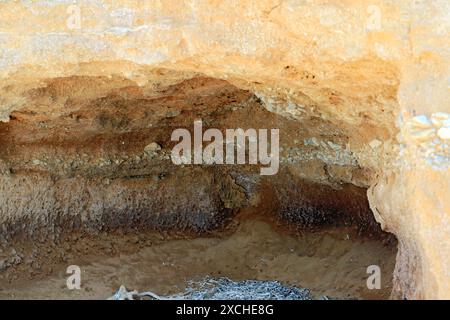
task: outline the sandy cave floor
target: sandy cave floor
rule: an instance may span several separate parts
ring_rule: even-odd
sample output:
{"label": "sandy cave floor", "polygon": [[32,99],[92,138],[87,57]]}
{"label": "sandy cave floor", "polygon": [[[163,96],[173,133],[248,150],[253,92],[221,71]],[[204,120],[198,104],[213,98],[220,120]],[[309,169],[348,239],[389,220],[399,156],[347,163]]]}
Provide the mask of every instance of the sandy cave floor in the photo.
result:
{"label": "sandy cave floor", "polygon": [[[387,299],[392,288],[392,272],[395,262],[395,247],[391,244],[358,237],[354,230],[343,228],[297,234],[282,232],[266,221],[252,218],[237,222],[233,231],[206,237],[187,239],[162,240],[158,235],[110,235],[94,239],[73,238],[55,249],[47,249],[47,255],[39,262],[24,262],[8,273],[0,272],[0,299],[107,299],[122,285],[137,291],[151,291],[161,295],[183,292],[189,280],[200,280],[206,276],[225,277],[235,280],[255,279],[260,280],[278,280],[285,284],[311,289],[313,295],[318,297],[325,295],[336,298]],[[82,273],[81,290],[68,290],[66,286],[66,267],[73,264],[80,266]],[[382,289],[369,291],[366,286],[367,276],[366,267],[374,264],[379,265],[382,273]],[[24,246],[19,249],[25,252],[31,249]]]}

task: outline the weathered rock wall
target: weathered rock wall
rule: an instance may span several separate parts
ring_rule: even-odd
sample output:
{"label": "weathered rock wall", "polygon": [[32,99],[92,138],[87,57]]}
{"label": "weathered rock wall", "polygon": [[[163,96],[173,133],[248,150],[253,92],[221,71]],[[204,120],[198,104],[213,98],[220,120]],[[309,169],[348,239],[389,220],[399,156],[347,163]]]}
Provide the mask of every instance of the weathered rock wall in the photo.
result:
{"label": "weathered rock wall", "polygon": [[[299,127],[297,121],[269,112],[254,94],[231,85],[226,81],[192,75],[190,79],[171,85],[170,76],[181,76],[176,72],[159,69],[154,83],[139,86],[122,79],[115,81],[100,77],[74,77],[53,79],[40,88],[32,89],[25,94],[27,107],[12,112],[9,122],[2,124],[0,132],[2,167],[1,184],[1,218],[5,240],[20,235],[42,238],[56,237],[64,232],[77,231],[95,232],[119,229],[125,230],[149,228],[164,230],[207,232],[222,226],[241,209],[248,207],[265,207],[265,211],[286,221],[296,221],[295,225],[310,228],[338,224],[357,225],[366,231],[377,232],[378,227],[374,221],[364,194],[375,168],[356,166],[357,156],[347,147],[343,147],[348,138],[341,129],[329,126],[318,131],[315,125],[325,126],[318,120],[307,126]],[[171,150],[177,142],[171,141],[171,133],[176,128],[187,128],[192,134],[195,119],[202,119],[204,128],[217,128],[223,132],[228,128],[277,128],[282,131],[279,174],[273,176],[261,177],[257,165],[193,165],[175,166],[171,160]],[[100,95],[87,94],[90,90]]]}
{"label": "weathered rock wall", "polygon": [[[330,179],[366,187],[371,185],[368,195],[375,216],[386,229],[396,234],[400,244],[396,269],[395,296],[407,298],[449,298],[450,216],[448,197],[450,174],[448,122],[449,106],[450,10],[448,1],[336,1],[205,1],[170,1],[79,1],[76,6],[70,1],[0,2],[0,85],[0,118],[9,124],[1,124],[3,171],[14,175],[14,167],[18,170],[49,166],[56,172],[67,174],[68,167],[51,163],[58,153],[58,143],[68,143],[59,154],[66,154],[77,132],[102,131],[101,126],[122,128],[124,132],[134,130],[127,118],[137,101],[131,101],[122,113],[111,111],[110,105],[123,106],[123,102],[111,100],[103,103],[104,115],[98,118],[102,103],[97,101],[98,108],[87,114],[93,101],[112,94],[112,82],[118,88],[131,87],[131,91],[119,90],[118,96],[149,98],[158,87],[156,65],[179,71],[174,76],[160,75],[165,84],[192,78],[195,73],[226,80],[238,88],[255,93],[267,110],[297,123],[302,130],[298,143],[290,144],[288,159],[320,163],[297,172],[305,178],[330,183]],[[76,170],[97,166],[97,160],[77,160]],[[73,115],[76,122],[78,110],[85,110],[76,126],[63,117]],[[48,160],[37,157],[46,148],[53,150]],[[27,151],[27,138],[31,145],[42,145],[34,154]],[[46,137],[52,137],[53,144],[42,144]],[[49,123],[56,123],[58,128],[44,128]],[[430,121],[442,117],[442,123],[435,124]],[[19,139],[20,132],[29,134]],[[30,123],[42,126],[33,129]]]}

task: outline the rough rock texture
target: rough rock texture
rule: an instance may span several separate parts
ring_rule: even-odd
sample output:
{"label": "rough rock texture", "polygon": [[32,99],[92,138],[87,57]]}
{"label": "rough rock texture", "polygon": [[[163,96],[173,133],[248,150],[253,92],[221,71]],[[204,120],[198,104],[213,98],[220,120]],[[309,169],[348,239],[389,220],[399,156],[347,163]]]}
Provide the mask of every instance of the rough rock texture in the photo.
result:
{"label": "rough rock texture", "polygon": [[[283,167],[267,188],[297,179],[334,190],[344,188],[369,187],[368,196],[372,210],[382,227],[396,235],[399,241],[393,298],[450,298],[450,212],[448,194],[450,177],[449,144],[449,39],[450,3],[446,1],[330,1],[170,1],[86,1],[74,6],[71,1],[41,1],[31,2],[1,1],[0,6],[0,117],[5,123],[0,124],[1,218],[4,228],[18,229],[22,220],[37,228],[72,214],[82,221],[95,221],[95,217],[111,217],[121,224],[120,210],[140,212],[137,208],[156,209],[154,213],[167,212],[167,217],[193,228],[208,225],[208,215],[227,216],[247,202],[257,205],[259,200],[235,186],[237,180],[249,181],[251,167],[242,175],[209,168],[201,178],[193,168],[174,171],[174,181],[194,173],[199,188],[204,185],[204,194],[184,189],[176,199],[168,200],[164,188],[176,191],[181,185],[174,182],[157,191],[160,195],[148,200],[138,194],[164,180],[170,129],[183,125],[190,128],[194,117],[211,117],[212,126],[280,127]],[[295,190],[268,192],[281,200],[280,212],[294,217],[285,198],[296,199]],[[152,148],[151,162],[144,150],[150,143],[157,143],[162,149]],[[312,203],[304,199],[298,209],[300,217]],[[199,212],[198,219],[182,220],[188,211]],[[162,208],[161,203],[172,205],[180,210]],[[329,202],[343,204],[342,199]],[[214,183],[201,183],[210,178]]]}
{"label": "rough rock texture", "polygon": [[[260,100],[248,91],[239,89],[225,81],[192,75],[176,84],[161,84],[162,79],[168,80],[173,72],[161,69],[156,72],[159,84],[156,90],[153,83],[143,86],[131,85],[124,80],[105,82],[103,78],[86,78],[74,77],[51,80],[45,87],[30,90],[27,107],[12,112],[8,123],[1,124],[0,143],[5,146],[0,153],[4,167],[1,184],[3,235],[8,239],[16,235],[30,235],[34,237],[55,236],[62,232],[81,229],[94,232],[118,228],[142,228],[189,230],[197,232],[215,229],[235,214],[237,209],[249,206],[258,206],[298,225],[311,228],[335,223],[356,224],[361,228],[376,231],[377,225],[374,221],[364,194],[372,168],[354,167],[355,157],[349,150],[343,155],[336,152],[337,139],[324,129],[321,137],[323,146],[312,146],[304,141],[318,128],[307,126],[299,127],[297,122],[267,111]],[[170,140],[172,129],[184,127],[192,131],[194,119],[203,119],[204,127],[218,128],[223,131],[227,128],[280,128],[284,133],[281,138],[281,168],[276,176],[259,176],[258,167],[248,165],[175,166],[170,159],[171,150],[176,143]],[[37,105],[52,100],[64,100],[64,106],[57,106],[58,102],[49,103],[55,109],[36,112]],[[106,93],[99,97],[86,95],[86,91],[96,88],[101,92],[102,86]]]}

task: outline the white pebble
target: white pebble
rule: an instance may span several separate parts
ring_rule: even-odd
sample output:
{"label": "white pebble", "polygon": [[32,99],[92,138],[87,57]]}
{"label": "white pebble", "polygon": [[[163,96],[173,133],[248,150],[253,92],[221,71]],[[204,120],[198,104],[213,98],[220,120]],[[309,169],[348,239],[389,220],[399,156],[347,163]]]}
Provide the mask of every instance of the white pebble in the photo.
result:
{"label": "white pebble", "polygon": [[428,140],[433,138],[435,134],[435,129],[429,129],[425,130],[417,130],[410,133],[412,134],[410,134],[412,138],[419,141],[423,141]]}
{"label": "white pebble", "polygon": [[432,124],[429,120],[425,115],[420,115],[414,117],[411,122],[414,127],[423,128],[428,128],[432,126]]}
{"label": "white pebble", "polygon": [[443,127],[439,129],[437,135],[438,133],[438,136],[442,139],[450,139],[450,127]]}
{"label": "white pebble", "polygon": [[440,112],[436,112],[438,113],[433,113],[431,117],[431,122],[432,122],[434,126],[439,127],[443,126],[444,121],[449,120],[449,115],[446,113]]}

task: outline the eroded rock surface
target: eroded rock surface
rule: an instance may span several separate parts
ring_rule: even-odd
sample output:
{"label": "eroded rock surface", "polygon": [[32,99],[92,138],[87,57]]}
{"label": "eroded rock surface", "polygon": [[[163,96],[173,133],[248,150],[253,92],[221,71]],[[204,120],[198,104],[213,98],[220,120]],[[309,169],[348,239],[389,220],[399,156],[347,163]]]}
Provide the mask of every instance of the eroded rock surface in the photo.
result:
{"label": "eroded rock surface", "polygon": [[[33,89],[25,95],[30,100],[26,107],[11,113],[9,122],[2,124],[0,139],[5,147],[1,153],[4,169],[2,177],[2,219],[5,237],[16,235],[54,236],[63,231],[83,230],[93,232],[119,228],[149,227],[159,229],[191,230],[197,232],[213,230],[223,224],[241,208],[260,206],[302,226],[311,227],[335,223],[356,224],[362,228],[376,231],[377,226],[372,217],[365,196],[365,191],[376,168],[357,166],[358,158],[348,145],[349,137],[337,125],[331,133],[320,119],[305,122],[305,126],[299,126],[298,121],[269,112],[255,95],[221,80],[193,75],[186,80],[179,80],[179,73],[162,70],[152,71],[158,84],[156,90],[154,82],[145,86],[131,85],[124,80],[112,81],[108,92],[102,77],[75,77],[54,79],[41,88]],[[174,165],[171,160],[171,151],[176,142],[171,141],[171,132],[177,128],[186,128],[192,132],[195,119],[202,119],[204,128],[217,128],[223,131],[228,128],[279,128],[282,132],[279,174],[272,176],[261,176],[257,166],[247,165]],[[100,96],[84,94],[87,89],[95,92],[95,86],[102,86],[105,90]],[[45,101],[55,109],[35,111]],[[48,100],[63,100],[64,105],[56,106]],[[174,84],[168,83],[171,75],[180,82]],[[317,140],[317,145],[308,143],[309,139]]]}
{"label": "eroded rock surface", "polygon": [[[91,1],[73,5],[71,1],[1,2],[0,7],[0,37],[3,44],[0,50],[0,144],[1,199],[0,218],[4,241],[15,235],[54,236],[63,231],[81,228],[89,232],[118,227],[178,228],[199,232],[215,228],[246,206],[260,207],[305,226],[355,222],[365,230],[375,230],[368,206],[361,196],[369,186],[368,196],[373,213],[384,229],[395,234],[400,242],[392,296],[399,298],[449,298],[450,288],[449,127],[449,5],[448,1],[349,1],[242,1],[221,2],[197,1],[167,1],[142,3],[131,1]],[[179,127],[191,128],[195,118],[201,118],[210,128],[280,128],[281,166],[279,174],[270,178],[262,178],[255,167],[174,167],[169,158],[171,131]]]}

